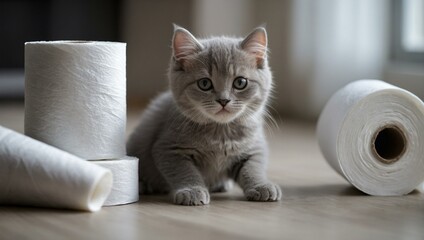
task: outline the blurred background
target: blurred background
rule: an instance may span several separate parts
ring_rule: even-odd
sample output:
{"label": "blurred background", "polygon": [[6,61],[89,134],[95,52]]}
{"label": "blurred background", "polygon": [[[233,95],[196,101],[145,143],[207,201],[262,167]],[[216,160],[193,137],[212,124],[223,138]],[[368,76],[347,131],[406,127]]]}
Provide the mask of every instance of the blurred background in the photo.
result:
{"label": "blurred background", "polygon": [[188,29],[197,37],[207,37],[213,35],[245,36],[255,27],[265,23],[269,34],[270,64],[274,74],[275,94],[272,104],[276,114],[309,120],[316,120],[325,103],[335,91],[349,82],[359,79],[380,79],[409,90],[424,99],[424,0],[260,0],[105,0],[0,0],[0,104],[23,103],[24,89],[24,42],[42,40],[102,40],[127,42],[127,74],[129,107],[135,108],[144,106],[153,97],[167,88],[166,72],[171,52],[172,23],[176,23]]}

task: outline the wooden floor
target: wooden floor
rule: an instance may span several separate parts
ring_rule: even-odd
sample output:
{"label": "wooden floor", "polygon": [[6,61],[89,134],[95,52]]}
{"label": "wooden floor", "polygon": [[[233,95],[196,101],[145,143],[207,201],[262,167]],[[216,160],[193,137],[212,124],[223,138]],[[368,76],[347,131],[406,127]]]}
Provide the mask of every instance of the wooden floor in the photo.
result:
{"label": "wooden floor", "polygon": [[[62,210],[0,206],[0,239],[186,239],[338,239],[411,239],[424,240],[424,193],[416,191],[405,197],[374,197],[365,195],[353,188],[327,165],[319,151],[314,134],[314,124],[301,122],[293,120],[283,119],[279,129],[275,129],[269,137],[271,152],[269,171],[270,178],[281,186],[284,193],[282,201],[270,203],[247,202],[238,187],[227,193],[212,194],[210,206],[190,207],[171,205],[167,196],[142,196],[140,202],[128,205],[104,208],[98,213],[88,213]],[[0,124],[22,132],[23,128],[23,107],[19,104],[0,104]],[[134,127],[137,116],[130,114],[128,130]]]}

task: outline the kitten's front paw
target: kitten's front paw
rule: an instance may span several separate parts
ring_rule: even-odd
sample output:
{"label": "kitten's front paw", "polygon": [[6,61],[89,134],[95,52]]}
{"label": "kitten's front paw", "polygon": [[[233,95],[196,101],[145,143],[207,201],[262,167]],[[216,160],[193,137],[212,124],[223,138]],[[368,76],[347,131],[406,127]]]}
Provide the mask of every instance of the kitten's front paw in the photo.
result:
{"label": "kitten's front paw", "polygon": [[192,206],[203,205],[209,204],[210,200],[210,198],[209,193],[207,189],[203,187],[189,187],[185,188],[179,189],[174,192],[174,200],[173,200],[175,204],[182,205]]}
{"label": "kitten's front paw", "polygon": [[245,195],[249,201],[276,201],[280,200],[282,196],[282,192],[279,186],[273,183],[269,182],[270,183],[260,184],[262,185],[257,185],[245,191]]}

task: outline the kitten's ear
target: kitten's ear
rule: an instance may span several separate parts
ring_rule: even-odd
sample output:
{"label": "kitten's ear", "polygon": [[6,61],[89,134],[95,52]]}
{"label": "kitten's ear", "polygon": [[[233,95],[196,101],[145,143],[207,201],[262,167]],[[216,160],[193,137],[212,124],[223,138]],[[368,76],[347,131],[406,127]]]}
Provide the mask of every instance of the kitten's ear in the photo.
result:
{"label": "kitten's ear", "polygon": [[267,57],[267,34],[265,28],[261,27],[258,27],[253,31],[243,40],[241,44],[241,48],[250,54],[254,55],[256,59],[257,65],[259,68],[262,67],[264,62]]}
{"label": "kitten's ear", "polygon": [[192,55],[202,50],[203,47],[191,33],[185,29],[174,24],[174,32],[172,45],[173,51],[173,55],[176,61],[183,63],[185,59],[186,59]]}

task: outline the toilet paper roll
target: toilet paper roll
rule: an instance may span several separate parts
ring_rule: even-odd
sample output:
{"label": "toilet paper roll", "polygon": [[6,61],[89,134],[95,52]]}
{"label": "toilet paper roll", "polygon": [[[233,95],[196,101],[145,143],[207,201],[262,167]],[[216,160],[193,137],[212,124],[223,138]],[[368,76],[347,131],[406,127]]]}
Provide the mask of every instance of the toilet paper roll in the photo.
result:
{"label": "toilet paper roll", "polygon": [[424,193],[424,181],[423,184],[422,182],[418,188],[419,191],[423,193]]}
{"label": "toilet paper roll", "polygon": [[125,156],[126,101],[126,43],[106,42],[58,41],[52,42],[26,42],[25,47],[25,134],[31,137],[71,153],[85,159],[104,159],[119,158]]}
{"label": "toilet paper roll", "polygon": [[407,91],[378,80],[359,80],[344,87],[334,94],[328,102],[320,116],[317,127],[317,133],[319,145],[324,156],[330,165],[353,185],[367,194],[383,196],[402,195],[409,193],[421,183],[424,179],[424,105],[418,97]]}
{"label": "toilet paper roll", "polygon": [[61,208],[65,208],[92,211],[98,211],[101,207],[109,194],[112,186],[112,174],[110,170],[95,165],[68,153],[18,133],[0,126],[0,204],[12,204]]}
{"label": "toilet paper roll", "polygon": [[97,165],[111,170],[113,175],[113,184],[111,192],[104,204],[104,206],[109,206],[126,204],[136,202],[139,200],[138,173],[138,166],[139,161],[138,158],[126,156],[126,157],[118,159],[97,161],[91,161]]}

